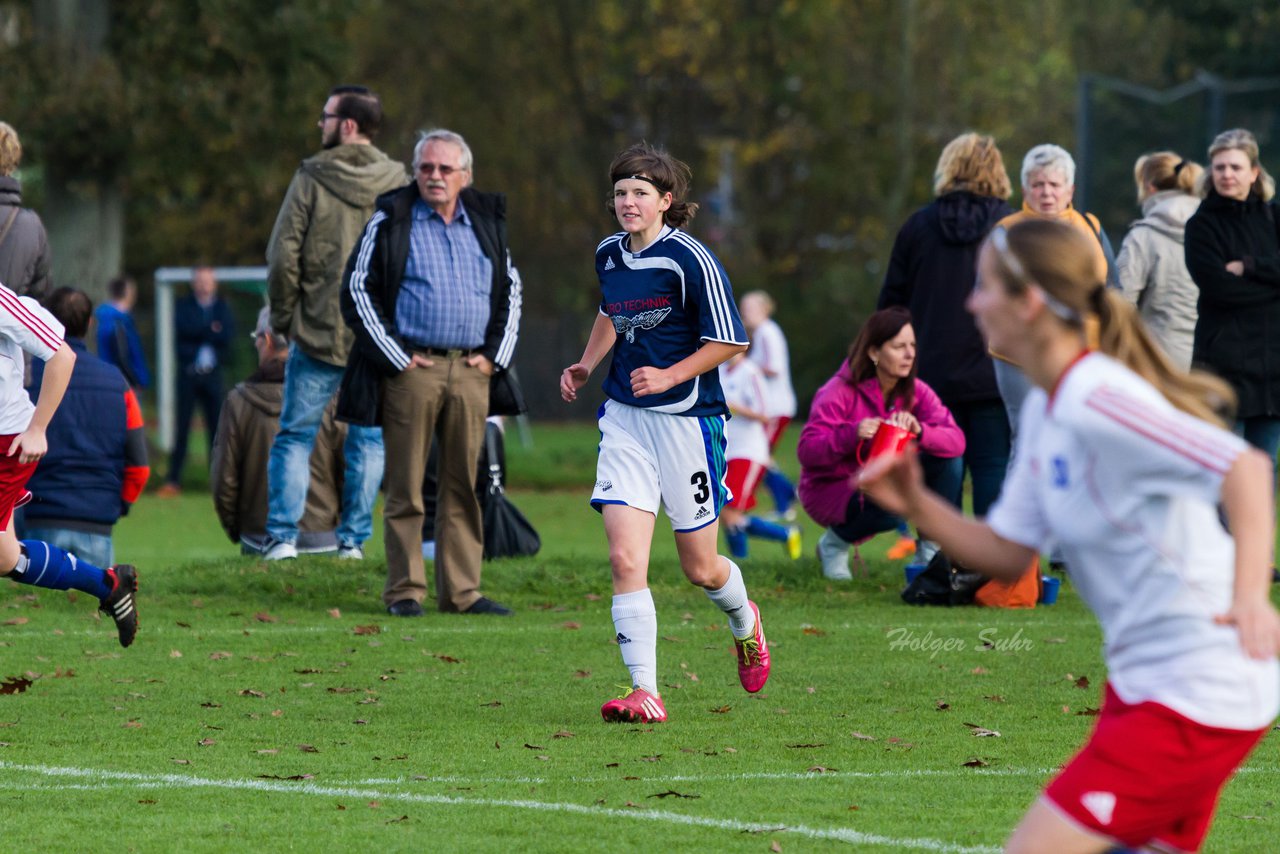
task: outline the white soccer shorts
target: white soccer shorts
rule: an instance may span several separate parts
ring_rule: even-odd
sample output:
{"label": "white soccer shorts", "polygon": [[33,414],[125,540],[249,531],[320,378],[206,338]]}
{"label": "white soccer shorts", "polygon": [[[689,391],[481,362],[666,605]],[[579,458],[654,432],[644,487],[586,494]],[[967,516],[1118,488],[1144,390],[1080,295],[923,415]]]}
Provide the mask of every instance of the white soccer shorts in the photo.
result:
{"label": "white soccer shorts", "polygon": [[724,432],[725,416],[688,416],[657,412],[607,400],[600,410],[599,425],[601,433],[596,480],[590,504],[599,511],[605,504],[621,504],[657,514],[660,502],[676,532],[691,532],[714,522],[731,495],[725,482],[726,469]]}

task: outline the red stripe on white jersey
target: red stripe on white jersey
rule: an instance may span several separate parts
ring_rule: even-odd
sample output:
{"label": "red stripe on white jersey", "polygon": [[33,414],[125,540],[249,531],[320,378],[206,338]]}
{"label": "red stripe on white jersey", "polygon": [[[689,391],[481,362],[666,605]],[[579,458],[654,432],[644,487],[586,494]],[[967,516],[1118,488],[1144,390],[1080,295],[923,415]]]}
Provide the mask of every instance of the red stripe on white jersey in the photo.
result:
{"label": "red stripe on white jersey", "polygon": [[[1186,431],[1185,426],[1172,420],[1161,414],[1124,400],[1120,406],[1114,394],[1103,395],[1096,392],[1086,399],[1087,406],[1125,427],[1220,475],[1225,475],[1234,460],[1234,455],[1228,457],[1219,449],[1206,447],[1199,437]],[[1186,445],[1176,444],[1177,439],[1186,440]]]}
{"label": "red stripe on white jersey", "polygon": [[1115,389],[1101,387],[1093,393],[1110,406],[1129,413],[1131,417],[1147,420],[1162,429],[1193,446],[1200,455],[1220,458],[1222,470],[1229,469],[1236,456],[1228,448],[1224,448],[1216,438],[1208,433],[1190,429],[1185,421],[1171,417],[1169,413],[1148,406],[1123,395]]}
{"label": "red stripe on white jersey", "polygon": [[0,288],[0,306],[8,310],[10,314],[32,333],[51,350],[57,350],[63,342],[61,337],[40,318],[28,309],[12,291],[6,288]]}

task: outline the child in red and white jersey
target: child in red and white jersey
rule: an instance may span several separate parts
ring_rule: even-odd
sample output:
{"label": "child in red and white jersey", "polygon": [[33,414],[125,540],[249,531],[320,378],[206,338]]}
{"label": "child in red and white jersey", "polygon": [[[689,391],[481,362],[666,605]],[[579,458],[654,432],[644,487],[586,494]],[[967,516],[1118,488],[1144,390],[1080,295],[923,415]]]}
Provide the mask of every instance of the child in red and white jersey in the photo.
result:
{"label": "child in red and white jersey", "polygon": [[[59,590],[76,589],[94,595],[100,602],[100,609],[110,614],[115,621],[121,646],[129,646],[135,637],[138,621],[134,599],[137,583],[135,568],[124,564],[105,569],[96,567],[57,547],[38,540],[18,540],[12,520],[14,509],[32,498],[25,485],[48,448],[46,429],[68,386],[76,356],[64,339],[64,327],[32,298],[19,296],[0,284],[0,527],[0,576],[7,576],[20,583]],[[24,352],[46,362],[38,400],[33,404],[23,386]]]}
{"label": "child in red and white jersey", "polygon": [[1118,845],[1167,851],[1196,851],[1207,833],[1220,790],[1269,728],[1280,707],[1280,618],[1269,599],[1274,518],[1270,460],[1222,427],[1222,410],[1235,398],[1221,380],[1176,369],[1146,332],[1133,308],[1098,279],[1087,235],[1052,221],[1030,220],[992,232],[979,256],[979,283],[968,304],[991,347],[1014,357],[1035,387],[1025,401],[1019,429],[1020,450],[1000,497],[984,521],[968,519],[923,486],[916,461],[909,455],[872,462],[861,475],[861,486],[875,501],[908,515],[960,563],[999,578],[1017,578],[1037,552],[1056,541],[1076,589],[1101,622],[1109,678],[1101,713],[1091,738],[1031,807],[1007,843],[1007,851],[1106,852]]}

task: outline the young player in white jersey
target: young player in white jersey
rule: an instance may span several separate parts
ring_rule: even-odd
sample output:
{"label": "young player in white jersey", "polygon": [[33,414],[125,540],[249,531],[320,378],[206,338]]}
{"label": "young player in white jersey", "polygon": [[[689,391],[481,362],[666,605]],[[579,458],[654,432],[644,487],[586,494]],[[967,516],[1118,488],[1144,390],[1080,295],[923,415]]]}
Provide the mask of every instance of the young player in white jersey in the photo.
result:
{"label": "young player in white jersey", "polygon": [[[115,621],[121,646],[129,646],[135,637],[138,621],[134,598],[138,580],[133,566],[121,564],[107,569],[96,567],[53,545],[37,540],[18,541],[13,523],[13,511],[32,498],[24,486],[47,450],[46,428],[63,397],[75,363],[75,353],[63,339],[64,327],[32,298],[17,296],[12,290],[0,284],[0,526],[0,574],[23,584],[59,590],[75,589],[94,595]],[[47,362],[37,403],[33,404],[23,386],[24,352]]]}
{"label": "young player in white jersey", "polygon": [[745,354],[738,353],[719,366],[720,380],[731,417],[725,427],[727,470],[726,483],[732,496],[722,509],[721,518],[727,543],[733,558],[744,559],[749,556],[748,536],[784,543],[789,558],[796,561],[802,552],[801,532],[797,526],[788,526],[749,515],[756,505],[755,493],[770,463],[770,443],[768,434],[767,395],[763,371]]}
{"label": "young player in white jersey", "polygon": [[602,514],[609,543],[614,594],[612,612],[620,653],[633,678],[630,692],[601,706],[605,721],[660,723],[667,715],[657,688],[657,616],[647,579],[650,548],[659,505],[665,509],[673,529],[683,572],[725,613],[734,638],[740,682],[749,693],[762,689],[769,675],[770,658],[757,606],[750,601],[738,565],[717,554],[718,516],[726,500],[724,431],[726,407],[716,367],[748,345],[727,276],[714,254],[680,228],[695,214],[698,205],[684,201],[690,174],[687,166],[664,152],[639,143],[618,154],[610,167],[613,211],[623,230],[597,246],[596,269],[603,298],[582,358],[564,370],[559,386],[564,400],[572,403],[596,366],[613,350],[599,417],[601,435],[596,483],[590,503]]}
{"label": "young player in white jersey", "polygon": [[1059,544],[1077,591],[1101,621],[1109,678],[1102,710],[1089,741],[1049,785],[1009,838],[1007,852],[1106,852],[1119,846],[1177,852],[1196,851],[1207,833],[1220,790],[1269,728],[1280,707],[1280,617],[1268,599],[1274,519],[1270,460],[1219,425],[1223,407],[1235,398],[1217,378],[1178,371],[1144,330],[1133,308],[1098,280],[1090,237],[1072,227],[1041,218],[994,230],[979,255],[979,283],[968,304],[991,348],[1014,356],[1035,386],[1021,413],[1019,453],[997,503],[984,520],[969,519],[923,487],[914,454],[874,461],[862,473],[861,486],[878,504],[908,515],[959,562],[997,577],[1016,578],[1051,539]]}
{"label": "young player in white jersey", "polygon": [[[768,417],[765,426],[771,455],[796,412],[797,402],[791,378],[789,349],[786,337],[778,323],[772,317],[776,306],[771,296],[763,290],[756,290],[743,295],[739,301],[741,316],[751,340],[748,356],[762,371],[766,396],[765,412]],[[795,487],[771,457],[763,480],[773,499],[779,517],[787,519],[794,518]]]}

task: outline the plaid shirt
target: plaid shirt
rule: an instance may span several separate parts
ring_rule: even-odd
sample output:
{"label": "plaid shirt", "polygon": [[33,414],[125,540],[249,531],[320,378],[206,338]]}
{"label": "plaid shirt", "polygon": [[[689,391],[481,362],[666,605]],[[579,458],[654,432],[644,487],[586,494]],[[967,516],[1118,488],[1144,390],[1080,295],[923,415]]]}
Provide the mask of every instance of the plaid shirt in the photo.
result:
{"label": "plaid shirt", "polygon": [[399,333],[411,344],[425,347],[474,349],[483,346],[491,309],[492,263],[483,252],[464,206],[458,201],[454,218],[448,224],[421,199],[413,205],[409,255],[396,304],[396,323]]}

